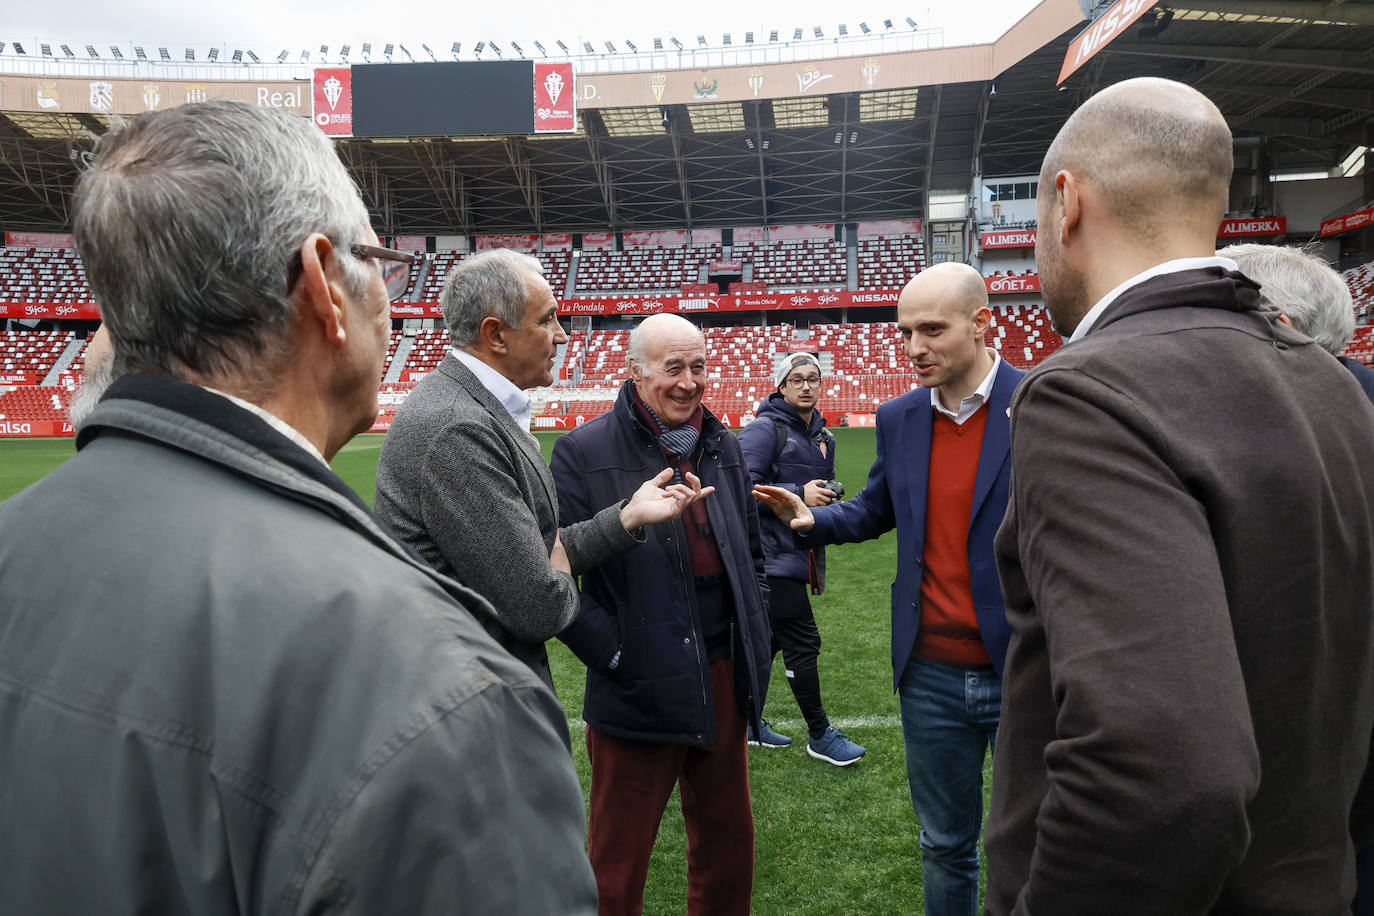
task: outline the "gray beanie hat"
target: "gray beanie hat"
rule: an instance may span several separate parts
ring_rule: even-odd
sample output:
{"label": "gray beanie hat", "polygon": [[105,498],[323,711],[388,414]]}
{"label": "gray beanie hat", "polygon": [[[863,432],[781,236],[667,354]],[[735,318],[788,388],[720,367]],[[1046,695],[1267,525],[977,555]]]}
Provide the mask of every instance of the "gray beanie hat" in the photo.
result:
{"label": "gray beanie hat", "polygon": [[787,377],[793,370],[806,365],[814,365],[817,369],[818,373],[823,374],[819,361],[813,353],[802,351],[787,354],[781,361],[775,371],[774,379],[776,388],[781,389]]}

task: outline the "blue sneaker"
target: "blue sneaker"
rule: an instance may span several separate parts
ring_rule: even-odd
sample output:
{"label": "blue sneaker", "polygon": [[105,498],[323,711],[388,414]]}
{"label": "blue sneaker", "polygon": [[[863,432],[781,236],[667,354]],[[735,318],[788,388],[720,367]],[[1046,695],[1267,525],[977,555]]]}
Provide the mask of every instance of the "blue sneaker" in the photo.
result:
{"label": "blue sneaker", "polygon": [[851,765],[867,753],[865,748],[849,740],[845,734],[831,725],[819,739],[809,739],[807,753],[813,757],[841,767]]}
{"label": "blue sneaker", "polygon": [[793,738],[773,732],[767,720],[761,720],[761,731],[757,736],[752,725],[748,726],[748,745],[777,749],[789,747],[793,742]]}

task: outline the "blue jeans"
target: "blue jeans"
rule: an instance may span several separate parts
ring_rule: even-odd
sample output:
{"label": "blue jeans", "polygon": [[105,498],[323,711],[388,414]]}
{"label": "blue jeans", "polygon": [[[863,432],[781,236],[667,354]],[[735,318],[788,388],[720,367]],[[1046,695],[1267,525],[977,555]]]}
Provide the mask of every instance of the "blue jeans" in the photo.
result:
{"label": "blue jeans", "polygon": [[982,778],[984,755],[995,743],[1001,703],[1001,680],[993,668],[962,669],[917,659],[908,661],[898,686],[911,799],[922,828],[920,834],[924,880],[925,911],[928,916],[977,916],[980,866],[978,843],[982,820]]}

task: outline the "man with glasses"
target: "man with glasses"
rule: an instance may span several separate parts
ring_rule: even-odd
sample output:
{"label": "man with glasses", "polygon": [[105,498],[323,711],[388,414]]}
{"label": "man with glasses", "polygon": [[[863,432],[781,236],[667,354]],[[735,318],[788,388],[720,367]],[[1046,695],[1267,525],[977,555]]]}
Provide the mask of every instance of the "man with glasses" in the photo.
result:
{"label": "man with glasses", "polygon": [[375,503],[378,514],[439,571],[456,578],[487,598],[496,614],[483,622],[502,645],[529,665],[551,689],[555,688],[544,644],[572,621],[579,606],[574,576],[644,542],[642,526],[676,517],[701,491],[695,477],[665,488],[672,471],[665,471],[583,523],[560,529],[554,483],[530,428],[531,400],[526,389],[550,385],[558,345],[568,340],[557,316],[557,302],[536,258],[503,248],[468,256],[446,277],[440,299],[453,347],[449,355],[417,387],[397,412],[380,453]]}
{"label": "man with glasses", "polygon": [[[783,654],[786,677],[808,728],[808,755],[838,766],[848,766],[862,757],[866,751],[830,723],[822,702],[817,664],[821,640],[807,592],[822,594],[825,578],[825,548],[800,546],[785,524],[767,512],[760,519],[770,596],[769,613],[772,635],[772,655]],[[806,351],[785,355],[775,373],[776,390],[759,406],[756,419],[740,433],[740,443],[754,483],[772,484],[792,491],[810,507],[825,506],[839,497],[828,485],[835,477],[835,440],[817,406],[821,391],[821,366],[816,356]],[[749,744],[768,748],[790,747],[793,739],[775,732],[764,718],[757,733],[749,729]],[[766,700],[769,671],[764,668],[759,706],[762,711]]]}
{"label": "man with glasses", "polygon": [[971,916],[978,908],[983,761],[997,736],[1001,704],[1001,673],[1010,635],[993,557],[993,540],[1006,510],[1010,482],[1009,407],[1013,391],[1025,373],[1004,362],[984,341],[992,319],[983,278],[969,265],[945,262],[919,273],[901,292],[896,313],[904,347],[922,387],[881,405],[877,413],[876,458],[863,491],[850,501],[810,509],[797,494],[778,487],[757,487],[758,495],[801,534],[800,544],[850,543],[870,539],[897,528],[898,566],[892,593],[892,659],[895,689],[899,692],[910,791],[920,829],[926,914]]}
{"label": "man with glasses", "polygon": [[216,99],[139,116],[103,135],[74,193],[74,233],[113,348],[115,380],[79,428],[76,456],[0,507],[0,887],[6,912],[351,912],[407,914],[595,911],[595,887],[583,846],[583,809],[562,708],[541,682],[476,624],[491,611],[479,595],[434,571],[398,541],[326,463],[373,421],[391,322],[383,270],[412,256],[377,248],[363,202],[328,140],[309,121],[281,110]]}

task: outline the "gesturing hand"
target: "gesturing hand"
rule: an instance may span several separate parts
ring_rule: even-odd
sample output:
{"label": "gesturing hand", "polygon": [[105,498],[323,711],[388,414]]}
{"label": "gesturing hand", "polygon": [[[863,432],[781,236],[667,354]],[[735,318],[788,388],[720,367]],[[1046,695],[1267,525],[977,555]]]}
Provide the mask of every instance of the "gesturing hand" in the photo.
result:
{"label": "gesturing hand", "polygon": [[685,475],[686,483],[666,485],[673,475],[672,468],[666,468],[640,486],[620,513],[621,522],[627,531],[633,532],[646,525],[670,520],[679,516],[690,504],[715,492],[714,486],[703,487],[699,478],[690,472]]}
{"label": "gesturing hand", "polygon": [[755,498],[769,507],[780,520],[789,524],[792,529],[803,533],[809,531],[815,524],[814,516],[803,500],[792,492],[780,487],[764,485],[754,485],[753,492]]}

